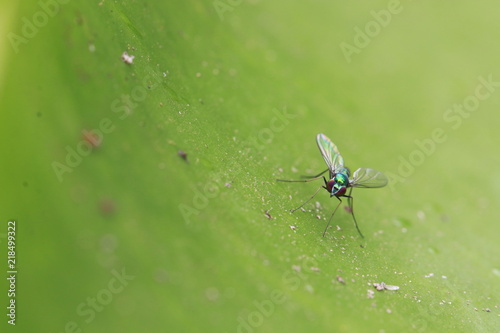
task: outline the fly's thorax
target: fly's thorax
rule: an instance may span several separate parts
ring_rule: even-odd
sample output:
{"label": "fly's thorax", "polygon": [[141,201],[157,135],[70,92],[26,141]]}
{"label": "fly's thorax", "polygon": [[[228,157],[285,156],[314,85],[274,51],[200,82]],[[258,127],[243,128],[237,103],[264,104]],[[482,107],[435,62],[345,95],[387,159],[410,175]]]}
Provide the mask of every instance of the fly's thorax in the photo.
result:
{"label": "fly's thorax", "polygon": [[347,187],[349,183],[349,177],[347,173],[336,173],[332,179],[337,185]]}

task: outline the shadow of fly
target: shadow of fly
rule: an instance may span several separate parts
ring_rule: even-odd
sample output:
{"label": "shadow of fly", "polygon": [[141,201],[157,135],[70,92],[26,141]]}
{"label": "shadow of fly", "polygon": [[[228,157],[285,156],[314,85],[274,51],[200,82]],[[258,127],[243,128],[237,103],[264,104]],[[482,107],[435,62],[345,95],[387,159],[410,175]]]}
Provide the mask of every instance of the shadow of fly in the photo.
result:
{"label": "shadow of fly", "polygon": [[[277,181],[286,182],[310,182],[322,178],[325,184],[318,188],[312,196],[297,208],[291,210],[292,213],[301,208],[316,196],[317,193],[323,188],[329,192],[331,197],[336,197],[339,202],[330,217],[323,233],[324,237],[334,215],[336,211],[342,202],[342,197],[347,198],[350,212],[351,212],[357,231],[362,238],[364,237],[359,228],[354,214],[353,205],[353,198],[351,194],[353,188],[378,188],[386,186],[388,182],[387,177],[382,173],[376,170],[368,168],[360,168],[355,171],[351,178],[350,170],[344,166],[344,161],[335,144],[327,137],[323,134],[318,134],[316,138],[317,144],[324,159],[329,169],[327,169],[317,175],[312,176],[302,180],[287,180],[277,179]],[[329,171],[329,180],[323,175]]]}

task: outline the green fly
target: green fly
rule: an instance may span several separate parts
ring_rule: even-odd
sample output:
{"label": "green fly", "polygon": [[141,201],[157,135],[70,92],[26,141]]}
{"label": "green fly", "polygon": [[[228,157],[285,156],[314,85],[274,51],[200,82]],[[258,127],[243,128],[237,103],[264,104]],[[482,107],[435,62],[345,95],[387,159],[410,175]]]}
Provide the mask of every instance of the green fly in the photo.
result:
{"label": "green fly", "polygon": [[[337,147],[328,137],[323,134],[318,134],[316,138],[317,144],[328,168],[319,174],[303,180],[285,180],[277,179],[277,181],[288,182],[308,182],[323,178],[324,182],[308,200],[295,209],[291,210],[292,213],[299,209],[315,197],[318,192],[323,188],[329,192],[331,197],[335,197],[340,201],[331,215],[323,234],[324,237],[334,215],[336,211],[342,202],[342,197],[346,197],[348,201],[349,211],[351,212],[357,231],[363,239],[364,237],[359,228],[354,214],[353,205],[353,198],[351,194],[353,188],[378,188],[386,186],[388,182],[387,177],[382,173],[376,170],[368,168],[360,168],[355,171],[351,178],[350,170],[344,166],[344,161]],[[329,181],[322,175],[329,170]]]}

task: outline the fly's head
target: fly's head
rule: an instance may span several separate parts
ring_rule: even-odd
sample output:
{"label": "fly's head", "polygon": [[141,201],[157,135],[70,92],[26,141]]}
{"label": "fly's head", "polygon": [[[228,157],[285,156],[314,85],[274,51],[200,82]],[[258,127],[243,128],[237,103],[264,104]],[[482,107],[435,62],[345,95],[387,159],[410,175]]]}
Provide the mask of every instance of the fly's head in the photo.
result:
{"label": "fly's head", "polygon": [[330,197],[335,196],[339,197],[340,196],[344,195],[346,191],[349,184],[349,182],[348,173],[339,172],[339,173],[334,174],[332,179],[331,180],[327,182],[327,189],[330,193]]}

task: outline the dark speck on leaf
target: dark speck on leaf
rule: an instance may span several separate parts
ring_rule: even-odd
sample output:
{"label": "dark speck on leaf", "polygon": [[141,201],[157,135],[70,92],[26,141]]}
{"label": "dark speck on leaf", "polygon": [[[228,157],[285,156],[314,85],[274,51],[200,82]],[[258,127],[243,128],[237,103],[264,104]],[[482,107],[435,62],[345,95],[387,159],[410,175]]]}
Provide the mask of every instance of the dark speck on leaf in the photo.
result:
{"label": "dark speck on leaf", "polygon": [[109,216],[113,215],[116,209],[115,203],[114,200],[107,198],[103,199],[101,199],[99,203],[99,209],[101,213],[105,216]]}
{"label": "dark speck on leaf", "polygon": [[177,154],[184,160],[187,162],[188,162],[187,153],[181,150],[179,150]]}

